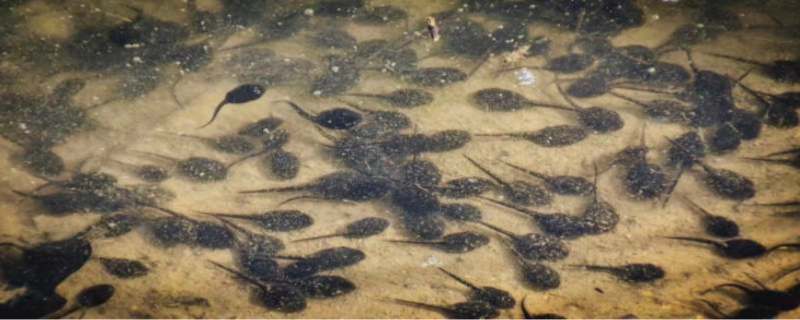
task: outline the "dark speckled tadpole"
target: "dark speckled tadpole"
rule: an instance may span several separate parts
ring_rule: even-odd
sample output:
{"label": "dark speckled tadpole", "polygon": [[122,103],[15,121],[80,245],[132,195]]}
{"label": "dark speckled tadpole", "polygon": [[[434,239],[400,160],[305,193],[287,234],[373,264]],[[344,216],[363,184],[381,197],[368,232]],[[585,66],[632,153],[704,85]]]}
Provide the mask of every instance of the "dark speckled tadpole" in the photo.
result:
{"label": "dark speckled tadpole", "polygon": [[661,267],[648,263],[635,263],[618,266],[610,266],[588,265],[578,265],[578,267],[582,267],[590,271],[594,271],[607,272],[624,281],[635,283],[646,283],[655,281],[664,277],[665,272]]}
{"label": "dark speckled tadpole", "polygon": [[393,299],[395,302],[412,307],[425,309],[437,312],[444,315],[448,318],[457,319],[491,319],[499,316],[499,311],[487,302],[479,301],[473,301],[457,303],[449,306],[442,306],[423,303],[399,299]]}
{"label": "dark speckled tadpole", "polygon": [[135,260],[119,258],[113,258],[97,257],[97,258],[107,272],[116,277],[124,279],[135,278],[143,276],[149,273],[149,268],[140,262]]}
{"label": "dark speckled tadpole", "polygon": [[241,104],[253,101],[261,97],[267,89],[260,84],[245,84],[239,86],[228,92],[223,100],[217,105],[211,118],[207,123],[198,128],[203,128],[211,124],[215,119],[225,104]]}
{"label": "dark speckled tadpole", "polygon": [[465,253],[484,246],[490,242],[489,238],[480,234],[472,232],[459,232],[446,235],[441,238],[441,240],[428,241],[416,240],[386,240],[389,242],[414,244],[429,245],[446,252],[451,253]]}
{"label": "dark speckled tadpole", "polygon": [[266,230],[271,231],[285,232],[299,230],[311,226],[314,222],[313,218],[306,213],[296,210],[278,210],[274,211],[267,211],[262,213],[250,215],[244,215],[217,213],[202,212],[202,213],[214,216],[248,221],[253,223]]}
{"label": "dark speckled tadpole", "polygon": [[761,306],[775,309],[781,311],[789,311],[798,308],[800,305],[800,297],[796,297],[787,292],[770,289],[756,280],[759,287],[753,288],[737,283],[727,283],[716,286],[715,287],[704,292],[705,293],[718,290],[725,288],[731,288],[741,290],[744,294],[744,305],[750,305]]}
{"label": "dark speckled tadpole", "polygon": [[299,279],[313,276],[319,272],[342,268],[354,265],[360,262],[366,258],[366,254],[360,250],[346,247],[334,247],[321,250],[307,256],[302,257],[281,255],[275,257],[281,259],[296,260],[295,262],[286,266],[283,271],[286,276],[291,279]]}
{"label": "dark speckled tadpole", "polygon": [[559,175],[557,176],[551,176],[543,174],[503,161],[500,161],[513,168],[532,176],[543,180],[551,191],[563,195],[584,195],[591,194],[594,190],[594,185],[589,181],[583,177]]}
{"label": "dark speckled tadpole", "polygon": [[475,134],[475,136],[496,137],[507,137],[527,140],[539,146],[552,148],[561,147],[572,145],[582,141],[588,137],[589,133],[586,129],[580,126],[568,125],[556,125],[543,128],[536,131],[528,132],[494,133],[496,134]]}
{"label": "dark speckled tadpole", "polygon": [[426,105],[432,102],[434,98],[432,94],[424,90],[418,89],[401,89],[382,94],[372,93],[349,93],[349,96],[374,98],[384,100],[394,107],[401,108],[412,108]]}

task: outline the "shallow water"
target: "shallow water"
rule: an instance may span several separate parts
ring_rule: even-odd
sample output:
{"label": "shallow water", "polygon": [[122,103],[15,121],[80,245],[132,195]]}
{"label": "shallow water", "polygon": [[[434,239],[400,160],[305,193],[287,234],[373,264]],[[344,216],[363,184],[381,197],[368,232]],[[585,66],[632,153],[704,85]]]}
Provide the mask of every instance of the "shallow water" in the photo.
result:
{"label": "shallow water", "polygon": [[[302,199],[281,203],[303,192],[243,194],[239,191],[306,184],[326,174],[346,170],[364,172],[398,190],[434,190],[422,181],[409,182],[397,170],[406,161],[425,160],[436,165],[444,181],[464,177],[489,177],[464,158],[464,154],[507,180],[523,180],[543,188],[543,182],[504,165],[503,161],[545,174],[580,176],[592,181],[594,164],[603,171],[622,148],[639,145],[641,134],[650,150],[646,160],[661,167],[671,183],[679,171],[667,164],[669,140],[694,130],[709,144],[714,131],[730,120],[704,127],[648,119],[639,106],[608,94],[571,100],[582,107],[600,106],[618,112],[625,124],[618,130],[591,132],[583,140],[567,146],[546,147],[521,139],[475,135],[534,131],[557,125],[581,126],[576,112],[523,105],[511,111],[488,111],[476,101],[474,93],[487,88],[508,89],[531,101],[570,106],[556,88],[598,71],[609,56],[575,45],[578,33],[609,41],[616,49],[635,44],[655,49],[669,41],[672,32],[688,24],[710,36],[680,45],[690,49],[695,67],[737,79],[754,66],[704,54],[720,53],[763,62],[800,57],[800,31],[792,17],[800,7],[795,1],[730,1],[721,6],[714,1],[635,1],[623,12],[541,1],[517,1],[518,7],[506,10],[477,1],[287,1],[245,2],[253,7],[236,9],[235,1],[137,1],[126,5],[111,1],[29,1],[3,3],[0,24],[0,131],[1,139],[0,237],[22,247],[75,237],[90,241],[93,255],[53,289],[72,306],[80,290],[101,283],[114,284],[114,295],[106,303],[71,314],[91,318],[233,318],[431,318],[441,314],[393,302],[394,298],[444,305],[467,301],[469,290],[435,268],[440,266],[478,285],[507,289],[517,301],[514,308],[500,310],[500,318],[521,318],[520,300],[533,313],[557,313],[568,317],[611,318],[631,315],[647,318],[680,318],[714,316],[698,299],[713,301],[729,314],[741,306],[724,292],[702,292],[732,280],[753,283],[748,274],[779,290],[800,282],[798,272],[775,281],[776,275],[800,263],[798,249],[777,250],[762,257],[739,260],[725,259],[706,246],[666,239],[668,235],[706,238],[698,215],[687,204],[687,197],[707,210],[736,221],[743,236],[767,245],[800,242],[798,215],[775,214],[784,208],[756,207],[750,204],[797,200],[800,178],[796,167],[745,160],[800,145],[800,131],[794,126],[764,123],[758,136],[727,152],[708,151],[702,162],[713,168],[731,170],[753,181],[756,195],[742,200],[727,199],[707,188],[699,164],[682,175],[667,205],[663,194],[654,199],[638,199],[625,190],[625,166],[616,166],[597,177],[597,197],[613,206],[620,219],[611,231],[565,239],[570,254],[563,260],[542,262],[560,273],[560,287],[539,291],[524,282],[517,260],[503,236],[475,223],[447,220],[436,212],[412,213],[393,204],[391,194],[368,201]],[[116,176],[115,192],[147,184],[122,163],[159,165],[169,170],[171,177],[155,185],[167,191],[157,205],[200,221],[218,222],[200,211],[237,214],[297,209],[313,217],[312,226],[289,232],[266,231],[247,221],[233,221],[251,232],[273,236],[286,243],[281,256],[305,256],[326,248],[345,246],[363,251],[367,258],[354,265],[320,273],[344,277],[357,285],[355,291],[329,299],[308,298],[305,310],[287,313],[265,307],[257,298],[256,288],[212,265],[209,261],[239,269],[235,250],[202,248],[196,244],[167,245],[143,224],[115,238],[86,229],[104,218],[125,213],[149,221],[166,215],[123,192],[119,206],[68,207],[67,201],[87,196],[58,183],[37,191],[46,181],[66,181],[77,173],[102,172]],[[311,123],[280,100],[290,100],[314,114],[350,103],[363,109],[401,112],[413,123],[401,133],[430,135],[445,130],[465,130],[472,135],[470,142],[447,151],[405,154],[388,163],[348,166],[330,147],[359,129],[335,130]],[[283,179],[262,166],[264,155],[233,165],[219,182],[182,176],[174,160],[140,153],[146,152],[176,159],[206,157],[228,165],[244,156],[216,151],[208,141],[179,135],[217,137],[236,134],[243,127],[265,117],[278,117],[291,138],[282,148],[300,159],[296,177]],[[418,238],[405,222],[429,215],[443,222],[447,234],[470,230],[490,237],[490,244],[465,253],[448,253],[434,248],[386,241]],[[481,208],[483,221],[520,234],[545,232],[530,218],[477,197],[460,200],[436,196],[443,203],[467,203]],[[630,263],[652,263],[666,270],[664,278],[651,283],[627,283],[606,273],[590,272],[574,265],[621,265]],[[343,231],[348,223],[367,217],[387,218],[392,224],[380,235],[359,239],[337,237],[294,243],[290,241]],[[431,92],[434,101],[415,107],[397,107],[386,101],[347,93],[383,93],[410,88]],[[550,194],[552,203],[527,209],[579,216],[595,197]],[[24,150],[50,150],[62,159],[66,169],[49,177],[22,161]],[[775,80],[757,67],[742,82],[749,88],[774,94],[800,90],[797,82]],[[105,270],[97,257],[135,259],[150,269],[145,276],[118,279]],[[201,129],[228,92],[243,84],[260,84],[266,92],[252,101],[224,106],[213,123]],[[585,70],[566,74],[544,68],[548,60],[570,53],[591,53],[596,61]],[[413,82],[416,68],[453,67],[470,76],[450,84]],[[761,120],[759,100],[735,84],[730,96],[737,109],[752,111]],[[670,84],[618,78],[624,85],[679,92],[689,90],[692,79]],[[613,89],[637,100],[660,98],[698,104],[691,96]],[[39,200],[13,192],[48,194],[66,191],[67,197],[55,202],[67,212],[56,213]],[[694,76],[685,51],[676,50],[657,55],[657,61],[675,64]],[[19,249],[2,245],[3,274],[7,283],[20,282],[10,278]],[[371,21],[366,14],[387,4],[407,13],[406,19],[385,13]],[[551,42],[547,57],[527,51],[540,35]],[[433,42],[424,23],[428,16],[436,16],[442,39]],[[495,45],[486,35],[500,28],[517,31]],[[8,285],[0,295],[3,302],[30,289]],[[497,71],[526,65],[533,78],[518,79],[518,73]],[[702,92],[704,101],[727,98],[724,91],[711,89]],[[404,65],[400,47],[413,50],[419,61]],[[375,53],[364,53],[368,40],[387,40]],[[447,38],[465,35],[455,27],[484,28],[464,39]],[[498,187],[482,196],[508,202]],[[651,60],[641,69],[654,77],[661,75]],[[779,314],[787,319],[800,317],[798,309]],[[69,91],[64,84],[69,80],[85,83]],[[104,189],[96,196],[107,201],[113,196]],[[260,149],[262,138],[247,138]],[[372,147],[386,138],[362,143]],[[282,267],[292,261],[278,258]]]}

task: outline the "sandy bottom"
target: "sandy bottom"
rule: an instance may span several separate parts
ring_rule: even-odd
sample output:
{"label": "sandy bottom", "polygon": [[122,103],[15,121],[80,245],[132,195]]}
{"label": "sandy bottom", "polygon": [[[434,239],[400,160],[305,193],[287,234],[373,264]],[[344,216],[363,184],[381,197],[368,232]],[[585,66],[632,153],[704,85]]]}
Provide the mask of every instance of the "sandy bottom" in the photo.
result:
{"label": "sandy bottom", "polygon": [[[290,314],[272,312],[254,303],[251,288],[206,263],[208,259],[232,266],[232,253],[183,247],[164,248],[154,245],[142,229],[114,239],[93,241],[96,255],[140,260],[153,270],[147,277],[121,281],[104,272],[100,264],[92,260],[58,287],[60,295],[70,298],[89,284],[114,283],[118,292],[106,305],[85,311],[84,317],[172,317],[409,318],[439,317],[434,312],[397,305],[391,297],[441,304],[463,301],[468,290],[433,268],[439,265],[476,283],[507,289],[519,300],[527,296],[527,309],[536,312],[555,312],[571,317],[618,317],[630,314],[645,318],[701,316],[692,304],[704,289],[733,280],[747,281],[746,273],[765,280],[800,260],[797,252],[776,252],[756,260],[734,261],[715,256],[709,248],[659,238],[671,235],[703,236],[697,216],[678,199],[663,207],[658,203],[631,199],[623,190],[618,168],[599,177],[600,197],[614,205],[623,219],[612,233],[569,240],[570,257],[550,265],[561,272],[562,287],[543,293],[524,286],[519,270],[500,237],[493,236],[491,244],[464,255],[447,254],[425,247],[393,244],[381,240],[408,237],[390,207],[381,202],[363,204],[299,201],[283,207],[309,212],[317,222],[311,227],[297,232],[272,234],[286,241],[340,230],[346,223],[359,218],[378,215],[394,222],[384,234],[364,240],[330,239],[288,245],[286,254],[301,255],[332,246],[349,246],[365,251],[367,259],[355,266],[332,272],[356,282],[358,291],[332,300],[310,300],[307,310]],[[235,167],[224,182],[197,184],[176,177],[161,184],[178,196],[165,206],[177,211],[254,212],[272,209],[289,195],[239,195],[236,191],[303,183],[340,168],[320,145],[327,140],[286,105],[270,102],[288,98],[314,111],[339,104],[336,100],[310,97],[305,86],[283,86],[270,89],[258,102],[226,107],[213,125],[202,130],[194,129],[208,119],[214,106],[238,81],[223,68],[224,53],[202,71],[185,76],[175,90],[184,107],[177,107],[166,85],[139,99],[112,103],[89,113],[103,128],[77,134],[54,150],[70,165],[94,156],[87,166],[117,175],[122,184],[140,183],[130,173],[102,163],[103,156],[130,162],[141,161],[125,151],[147,151],[178,158],[205,156],[228,162],[237,158],[216,153],[200,142],[165,137],[158,132],[186,133],[211,137],[233,132],[249,121],[271,115],[282,118],[292,137],[286,149],[298,155],[302,162],[299,177],[283,183],[257,167],[255,160]],[[592,176],[592,162],[604,163],[615,152],[638,141],[644,118],[637,108],[610,97],[579,100],[580,105],[616,105],[627,125],[621,130],[609,135],[593,135],[577,145],[552,150],[521,141],[478,138],[461,150],[423,156],[441,167],[445,179],[482,175],[461,156],[471,155],[510,178],[518,175],[499,164],[500,159],[547,173]],[[436,100],[430,105],[405,111],[422,133],[448,129],[463,129],[475,133],[530,131],[547,126],[575,122],[572,114],[542,109],[490,114],[475,107],[468,96],[477,90],[494,86],[515,90],[534,100],[561,101],[549,73],[536,71],[537,84],[518,87],[512,75],[495,78],[492,71],[503,66],[502,57],[494,57],[466,82],[434,90]],[[100,219],[98,214],[77,214],[65,217],[42,216],[34,203],[11,193],[11,189],[30,190],[42,183],[8,159],[17,147],[3,139],[0,162],[0,234],[32,243],[67,237]],[[745,142],[735,154],[708,157],[708,165],[737,171],[753,180],[758,189],[756,203],[796,198],[800,188],[800,174],[794,168],[756,164],[738,158],[780,150],[800,142],[800,132],[766,127],[757,141]],[[767,210],[757,210],[718,198],[702,185],[700,172],[691,172],[683,178],[674,193],[690,197],[710,211],[736,219],[744,235],[768,245],[800,240],[800,220],[774,216]],[[798,44],[772,41],[767,33],[747,32],[728,35],[694,47],[699,51],[729,52],[762,60],[776,59],[798,50]],[[681,11],[662,4],[645,6],[647,25],[626,31],[613,39],[615,45],[637,44],[655,46],[686,18]],[[647,285],[626,284],[604,273],[592,273],[569,266],[575,264],[619,264],[645,261],[665,267],[666,279]],[[537,230],[531,220],[481,201],[467,201],[481,208],[486,221],[522,234]],[[646,136],[652,162],[663,163],[668,138],[689,130],[681,126],[647,122]],[[366,72],[354,92],[388,91],[409,86],[379,72]],[[305,34],[269,46],[283,55],[319,61],[320,53],[302,49]],[[113,94],[108,89],[113,81],[101,78],[74,98],[85,105]],[[531,35],[546,35],[554,40],[554,54],[563,53],[572,36],[544,25],[530,24]],[[745,71],[743,66],[698,54],[697,64],[735,77]],[[402,24],[383,28],[347,27],[359,40],[387,37],[406,26]],[[539,208],[543,211],[577,212],[588,200],[558,196],[551,206]],[[449,5],[404,1],[414,22]],[[777,84],[755,74],[746,80],[750,85],[773,93],[800,88]],[[469,70],[474,62],[435,56],[420,63],[424,66],[455,66]],[[448,222],[447,232],[470,230],[492,234],[479,226]],[[726,310],[733,310],[734,301],[715,293],[704,296],[724,303]],[[421,56],[434,51],[434,44],[424,41],[414,44]],[[60,39],[64,30],[48,25],[38,32]],[[683,54],[676,52],[662,59],[689,67]],[[189,306],[178,302],[193,297],[204,297],[210,304]],[[773,285],[783,289],[799,280],[794,276]],[[521,317],[519,307],[502,312],[501,317]],[[231,44],[248,38],[247,31],[228,40]],[[385,108],[376,101],[353,99],[377,108]],[[58,75],[46,81],[53,84],[72,75]],[[758,21],[762,18],[743,13],[744,21]],[[58,14],[50,13],[37,19],[56,19]],[[799,310],[781,316],[800,318]],[[526,64],[540,64],[544,60],[532,58]],[[4,300],[15,292],[0,292]]]}

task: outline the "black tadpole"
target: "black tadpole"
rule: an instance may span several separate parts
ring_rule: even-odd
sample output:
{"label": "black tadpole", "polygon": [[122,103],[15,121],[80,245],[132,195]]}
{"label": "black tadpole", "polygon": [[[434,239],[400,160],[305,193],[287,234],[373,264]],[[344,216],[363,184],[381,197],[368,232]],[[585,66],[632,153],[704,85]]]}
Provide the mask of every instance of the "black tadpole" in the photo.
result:
{"label": "black tadpole", "polygon": [[707,234],[715,237],[724,238],[730,238],[739,236],[739,228],[735,221],[732,220],[723,216],[713,214],[691,200],[685,197],[682,197],[685,202],[691,207],[692,211],[700,214],[701,216],[703,225]]}
{"label": "black tadpole", "polygon": [[745,295],[746,305],[753,305],[766,307],[781,311],[787,311],[792,310],[800,306],[800,298],[792,296],[791,294],[781,291],[768,288],[759,282],[757,282],[760,288],[753,288],[737,283],[727,283],[716,286],[713,288],[705,291],[704,293],[719,290],[725,288],[734,288],[742,291]]}
{"label": "black tadpole", "polygon": [[214,121],[221,110],[226,104],[241,104],[256,100],[262,96],[266,89],[266,88],[258,84],[245,84],[239,86],[228,92],[223,100],[217,105],[211,118],[207,123],[198,128],[203,128],[209,125]]}
{"label": "black tadpole", "polygon": [[691,161],[700,165],[707,174],[704,180],[705,184],[713,191],[717,194],[725,198],[733,200],[746,200],[755,196],[756,192],[754,184],[751,180],[732,171],[724,169],[716,169],[708,165],[701,161],[682,145],[669,138],[666,138],[672,145],[684,151]]}
{"label": "black tadpole", "polygon": [[559,92],[572,107],[572,109],[566,107],[558,108],[557,109],[567,110],[577,113],[579,121],[581,125],[598,133],[608,133],[617,131],[623,128],[625,124],[621,116],[615,111],[600,107],[595,106],[587,108],[582,108],[569,97],[562,88],[561,85],[556,82],[556,86]]}
{"label": "black tadpole", "polygon": [[505,236],[510,240],[513,250],[517,252],[522,258],[529,260],[548,260],[552,261],[563,260],[568,256],[570,251],[568,246],[559,238],[554,236],[530,233],[529,234],[519,235],[490,224],[478,220],[477,223],[495,231]]}
{"label": "black tadpole", "polygon": [[800,249],[800,243],[791,243],[779,244],[768,248],[761,244],[751,239],[735,239],[720,241],[700,238],[688,237],[665,237],[671,239],[695,242],[712,245],[716,248],[720,255],[732,259],[744,259],[761,257],[777,249],[787,247]]}
{"label": "black tadpole", "polygon": [[302,117],[324,128],[336,130],[346,130],[354,127],[361,123],[364,117],[359,113],[346,108],[340,108],[338,107],[323,111],[315,115],[308,112],[292,101],[286,100],[278,100],[277,102],[282,102],[288,104]]}
{"label": "black tadpole", "polygon": [[479,287],[452,273],[440,267],[438,269],[453,279],[466,286],[472,290],[472,294],[470,296],[470,301],[483,301],[488,303],[494,307],[500,309],[506,309],[513,308],[516,303],[515,299],[507,291],[493,287],[486,286],[482,287]]}
{"label": "black tadpole", "polygon": [[76,311],[83,309],[91,308],[105,304],[108,300],[112,298],[115,292],[115,288],[109,284],[101,284],[88,287],[80,291],[76,297],[77,304],[67,309],[52,317],[53,318],[63,318],[68,316]]}
{"label": "black tadpole", "polygon": [[383,94],[371,93],[350,93],[346,95],[357,97],[364,97],[381,99],[386,101],[393,106],[399,108],[412,108],[422,106],[431,103],[434,99],[433,95],[425,90],[417,89],[400,89]]}
{"label": "black tadpole", "polygon": [[222,213],[202,212],[199,213],[214,216],[247,221],[257,225],[262,228],[269,231],[285,232],[298,230],[306,228],[310,226],[314,223],[314,219],[309,215],[298,210],[275,210],[247,215],[243,215]]}

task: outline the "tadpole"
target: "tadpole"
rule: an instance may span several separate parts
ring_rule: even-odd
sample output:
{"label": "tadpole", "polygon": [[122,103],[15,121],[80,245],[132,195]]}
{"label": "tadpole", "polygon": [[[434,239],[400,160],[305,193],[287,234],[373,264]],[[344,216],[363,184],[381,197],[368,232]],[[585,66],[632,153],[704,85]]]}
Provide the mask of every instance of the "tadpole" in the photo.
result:
{"label": "tadpole", "polygon": [[505,181],[498,176],[482,166],[476,161],[465,155],[463,156],[477,168],[495,180],[501,188],[503,194],[513,203],[523,205],[534,205],[541,206],[549,204],[552,202],[552,196],[547,191],[540,187],[520,180],[516,180],[510,183]]}
{"label": "tadpole", "polygon": [[472,205],[464,203],[451,203],[447,204],[442,204],[440,207],[440,213],[446,218],[456,221],[478,221],[482,219],[482,215],[480,209]]}
{"label": "tadpole", "polygon": [[284,119],[270,116],[244,126],[237,133],[237,134],[254,138],[259,138],[269,134],[280,127],[284,123]]}
{"label": "tadpole", "polygon": [[496,318],[499,314],[498,310],[487,302],[481,301],[472,301],[457,303],[452,305],[444,306],[430,304],[400,299],[394,299],[395,302],[409,306],[428,310],[440,313],[444,315],[448,318],[457,319],[489,319]]}
{"label": "tadpole", "polygon": [[591,271],[597,271],[610,273],[621,280],[634,283],[646,283],[658,280],[665,276],[665,271],[660,267],[656,265],[648,263],[634,263],[617,266],[584,265],[576,265]]}
{"label": "tadpole", "polygon": [[617,112],[606,108],[594,106],[587,108],[583,108],[577,105],[564,91],[558,83],[555,84],[558,90],[564,98],[572,107],[572,108],[561,106],[557,107],[553,106],[548,106],[548,107],[561,110],[570,111],[577,113],[579,122],[584,126],[598,133],[608,133],[618,131],[625,125],[624,121]]}
{"label": "tadpole", "polygon": [[705,184],[717,194],[725,198],[733,200],[746,200],[755,196],[756,192],[754,184],[751,180],[732,171],[724,169],[716,169],[709,166],[695,157],[687,150],[682,145],[671,139],[667,138],[673,146],[680,148],[695,162],[701,166],[706,173],[704,180]]}
{"label": "tadpole", "polygon": [[103,266],[106,271],[116,277],[126,279],[141,277],[146,275],[149,273],[150,269],[139,261],[121,258],[116,258],[96,257]]}
{"label": "tadpole", "polygon": [[713,214],[686,197],[682,199],[691,206],[692,211],[698,213],[701,217],[704,228],[707,234],[715,237],[724,238],[730,238],[739,236],[739,226],[732,220],[723,216]]}
{"label": "tadpole", "polygon": [[346,247],[333,247],[318,251],[312,254],[305,256],[276,255],[275,258],[282,259],[295,260],[296,261],[283,268],[283,272],[289,279],[298,279],[311,276],[319,272],[352,266],[360,262],[366,258],[366,254],[363,251]]}
{"label": "tadpole", "polygon": [[64,318],[78,310],[96,307],[104,304],[114,296],[115,292],[114,286],[107,284],[101,284],[88,287],[80,291],[76,297],[77,304],[59,313],[55,318]]}
{"label": "tadpole", "polygon": [[769,63],[765,63],[733,56],[725,54],[721,54],[704,52],[705,54],[738,62],[759,66],[767,76],[779,82],[790,83],[796,83],[800,82],[800,61],[796,60],[776,60]]}
{"label": "tadpole", "polygon": [[572,145],[582,141],[588,137],[588,131],[582,127],[570,125],[556,125],[543,128],[536,131],[526,132],[497,133],[493,134],[475,134],[475,136],[498,137],[508,137],[526,140],[543,147],[562,147]]}
{"label": "tadpole", "polygon": [[632,103],[643,108],[645,115],[654,120],[669,123],[684,124],[688,124],[692,118],[693,111],[683,104],[675,100],[658,99],[645,102],[631,98],[630,97],[613,91],[609,93],[614,96]]}
{"label": "tadpole", "polygon": [[363,121],[363,117],[360,113],[344,108],[334,108],[323,111],[317,114],[312,114],[302,109],[300,106],[293,102],[288,100],[278,100],[277,102],[283,102],[288,104],[303,118],[325,128],[337,130],[346,130],[354,127]]}
{"label": "tadpole", "polygon": [[461,232],[444,235],[440,240],[425,241],[421,240],[387,240],[388,242],[413,244],[428,245],[448,253],[465,253],[484,246],[490,242],[489,238],[481,234],[466,231],[468,232]]}
{"label": "tadpole", "polygon": [[320,299],[331,298],[347,294],[356,290],[356,285],[351,281],[341,276],[329,275],[315,275],[308,277],[299,279],[289,282],[303,292],[306,297]]}
{"label": "tadpole", "polygon": [[412,108],[426,105],[433,102],[434,98],[432,94],[424,90],[418,89],[399,89],[391,92],[381,94],[375,93],[349,93],[350,96],[361,97],[374,98],[386,101],[392,106],[398,108]]}
{"label": "tadpole", "polygon": [[436,188],[437,192],[446,197],[460,199],[467,198],[480,195],[490,190],[495,187],[495,183],[487,179],[478,177],[465,177],[463,178],[457,178],[445,182],[443,186]]}
{"label": "tadpole", "polygon": [[258,84],[245,84],[237,87],[226,93],[225,98],[217,105],[211,118],[208,122],[200,127],[198,128],[203,128],[211,124],[215,119],[225,104],[241,104],[253,101],[261,97],[267,89],[263,86]]}
{"label": "tadpole", "polygon": [[594,189],[594,185],[589,181],[583,177],[562,175],[553,176],[540,173],[503,161],[500,162],[529,175],[543,180],[552,192],[562,195],[584,195],[591,194]]}
{"label": "tadpole", "polygon": [[201,213],[213,216],[247,221],[252,223],[267,231],[285,232],[294,231],[306,228],[310,226],[314,223],[314,219],[309,215],[298,210],[276,210],[246,215],[221,213],[201,212]]}
{"label": "tadpole", "polygon": [[[311,195],[301,196],[296,199],[315,197],[332,200],[367,201],[380,198],[386,195],[390,190],[390,184],[384,179],[374,178],[348,171],[339,171],[321,177],[312,182],[292,186],[252,190],[238,192],[244,194],[279,192],[307,192]],[[294,199],[293,198],[283,202],[285,203]]]}
{"label": "tadpole", "polygon": [[493,307],[499,309],[509,309],[514,307],[516,303],[515,299],[511,295],[510,293],[504,290],[489,286],[480,287],[452,273],[441,267],[438,267],[438,269],[453,279],[471,289],[471,293],[469,299],[471,301],[482,301],[488,303]]}
{"label": "tadpole", "polygon": [[758,282],[759,288],[753,288],[737,283],[727,283],[716,286],[713,288],[705,291],[704,293],[719,290],[725,288],[733,288],[742,291],[745,295],[745,304],[751,306],[760,306],[770,308],[781,311],[787,311],[795,309],[800,305],[800,298],[793,296],[786,292],[771,289]]}
{"label": "tadpole", "polygon": [[520,254],[521,257],[528,260],[547,260],[552,261],[563,260],[568,256],[570,251],[565,242],[557,237],[532,233],[521,235],[516,234],[484,222],[476,222],[505,236],[511,243],[513,249]]}
{"label": "tadpole", "polygon": [[137,165],[113,159],[109,160],[118,164],[126,169],[130,171],[137,177],[142,180],[146,182],[153,183],[158,183],[163,181],[169,178],[169,170],[159,166],[155,165],[146,164],[142,165]]}
{"label": "tadpole", "polygon": [[259,301],[264,307],[286,313],[292,313],[301,311],[305,309],[307,305],[304,293],[299,289],[292,285],[278,282],[266,284],[243,274],[233,269],[212,261],[208,261],[213,265],[255,286],[260,290],[257,295]]}
{"label": "tadpole", "polygon": [[359,238],[365,238],[380,234],[390,226],[389,221],[383,218],[375,217],[369,217],[354,221],[347,225],[346,226],[344,231],[337,233],[294,240],[293,242],[300,242],[334,237]]}
{"label": "tadpole", "polygon": [[800,243],[788,243],[775,245],[769,248],[753,240],[740,238],[721,241],[700,238],[688,237],[665,237],[671,239],[688,241],[712,245],[716,249],[718,253],[724,257],[732,259],[744,259],[761,257],[777,249],[780,249],[785,247],[794,248],[800,248]]}

